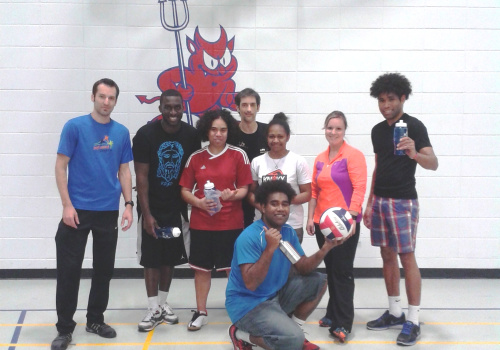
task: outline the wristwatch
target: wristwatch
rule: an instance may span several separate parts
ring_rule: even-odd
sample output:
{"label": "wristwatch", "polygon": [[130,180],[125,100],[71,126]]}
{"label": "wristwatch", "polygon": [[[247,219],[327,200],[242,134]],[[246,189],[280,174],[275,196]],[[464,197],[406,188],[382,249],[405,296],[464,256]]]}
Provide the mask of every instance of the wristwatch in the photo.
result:
{"label": "wristwatch", "polygon": [[134,202],[132,201],[126,201],[125,204],[125,206],[130,205],[133,207],[134,206]]}

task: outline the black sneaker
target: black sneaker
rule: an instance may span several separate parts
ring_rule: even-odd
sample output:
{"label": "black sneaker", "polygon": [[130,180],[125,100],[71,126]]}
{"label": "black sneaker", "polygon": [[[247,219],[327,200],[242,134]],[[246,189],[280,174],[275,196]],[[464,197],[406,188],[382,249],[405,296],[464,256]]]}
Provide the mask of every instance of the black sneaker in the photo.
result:
{"label": "black sneaker", "polygon": [[67,349],[68,346],[72,340],[72,333],[64,334],[59,333],[57,337],[53,340],[51,346],[51,350],[63,350]]}
{"label": "black sneaker", "polygon": [[93,333],[105,338],[115,338],[117,334],[116,335],[116,331],[113,328],[108,325],[104,323],[100,324],[101,323],[87,323],[86,327],[86,331],[92,333]]}
{"label": "black sneaker", "polygon": [[382,316],[375,320],[371,321],[367,323],[367,329],[372,330],[385,330],[389,328],[403,325],[405,322],[405,316],[404,312],[400,317],[396,317],[389,313],[388,309]]}
{"label": "black sneaker", "polygon": [[403,326],[403,328],[400,334],[398,335],[397,340],[397,344],[399,345],[406,346],[410,346],[415,345],[417,341],[420,337],[420,327],[416,325],[410,321],[406,321]]}

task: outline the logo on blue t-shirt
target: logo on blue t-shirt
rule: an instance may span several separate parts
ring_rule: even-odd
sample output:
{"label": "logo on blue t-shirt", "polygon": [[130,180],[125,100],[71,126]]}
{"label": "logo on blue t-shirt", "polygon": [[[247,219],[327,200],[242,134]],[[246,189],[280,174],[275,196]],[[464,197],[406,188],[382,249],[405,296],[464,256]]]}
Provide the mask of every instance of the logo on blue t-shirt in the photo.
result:
{"label": "logo on blue t-shirt", "polygon": [[162,186],[168,187],[172,185],[174,180],[178,178],[180,173],[181,167],[181,163],[184,152],[181,144],[175,141],[167,141],[162,144],[159,149],[157,153],[159,162],[157,172],[157,177],[161,178],[165,181],[160,182]]}
{"label": "logo on blue t-shirt", "polygon": [[113,145],[113,141],[109,140],[109,136],[105,134],[104,138],[94,144],[93,150],[98,151],[107,150],[111,150],[111,149]]}

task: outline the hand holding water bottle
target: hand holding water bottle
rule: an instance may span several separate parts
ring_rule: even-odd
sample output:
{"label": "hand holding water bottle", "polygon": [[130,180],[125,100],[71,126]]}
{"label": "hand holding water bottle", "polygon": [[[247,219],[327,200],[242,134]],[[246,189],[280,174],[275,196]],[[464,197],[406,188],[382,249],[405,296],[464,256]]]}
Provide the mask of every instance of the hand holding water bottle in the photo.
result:
{"label": "hand holding water bottle", "polygon": [[221,192],[215,189],[215,188],[214,184],[210,181],[208,180],[204,186],[205,202],[206,205],[204,209],[208,211],[208,213],[212,216],[221,210],[222,206],[221,202],[220,201]]}

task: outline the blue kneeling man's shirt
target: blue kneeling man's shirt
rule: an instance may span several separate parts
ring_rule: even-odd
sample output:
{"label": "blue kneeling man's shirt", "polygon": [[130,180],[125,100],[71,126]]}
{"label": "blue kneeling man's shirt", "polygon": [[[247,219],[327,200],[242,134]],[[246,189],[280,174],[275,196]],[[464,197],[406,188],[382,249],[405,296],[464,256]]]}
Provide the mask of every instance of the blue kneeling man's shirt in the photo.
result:
{"label": "blue kneeling man's shirt", "polygon": [[[231,271],[227,285],[225,306],[231,320],[234,323],[240,319],[259,304],[275,296],[280,289],[285,285],[288,279],[291,263],[281,251],[279,248],[274,252],[270,266],[266,277],[254,292],[247,289],[243,280],[241,272],[240,265],[249,263],[252,264],[258,261],[267,245],[264,228],[265,224],[262,220],[258,220],[244,230],[240,235],[236,241],[231,266]],[[291,226],[285,224],[281,230],[282,239],[289,242],[296,249],[300,256],[304,256],[304,252],[298,240],[297,234]]]}

